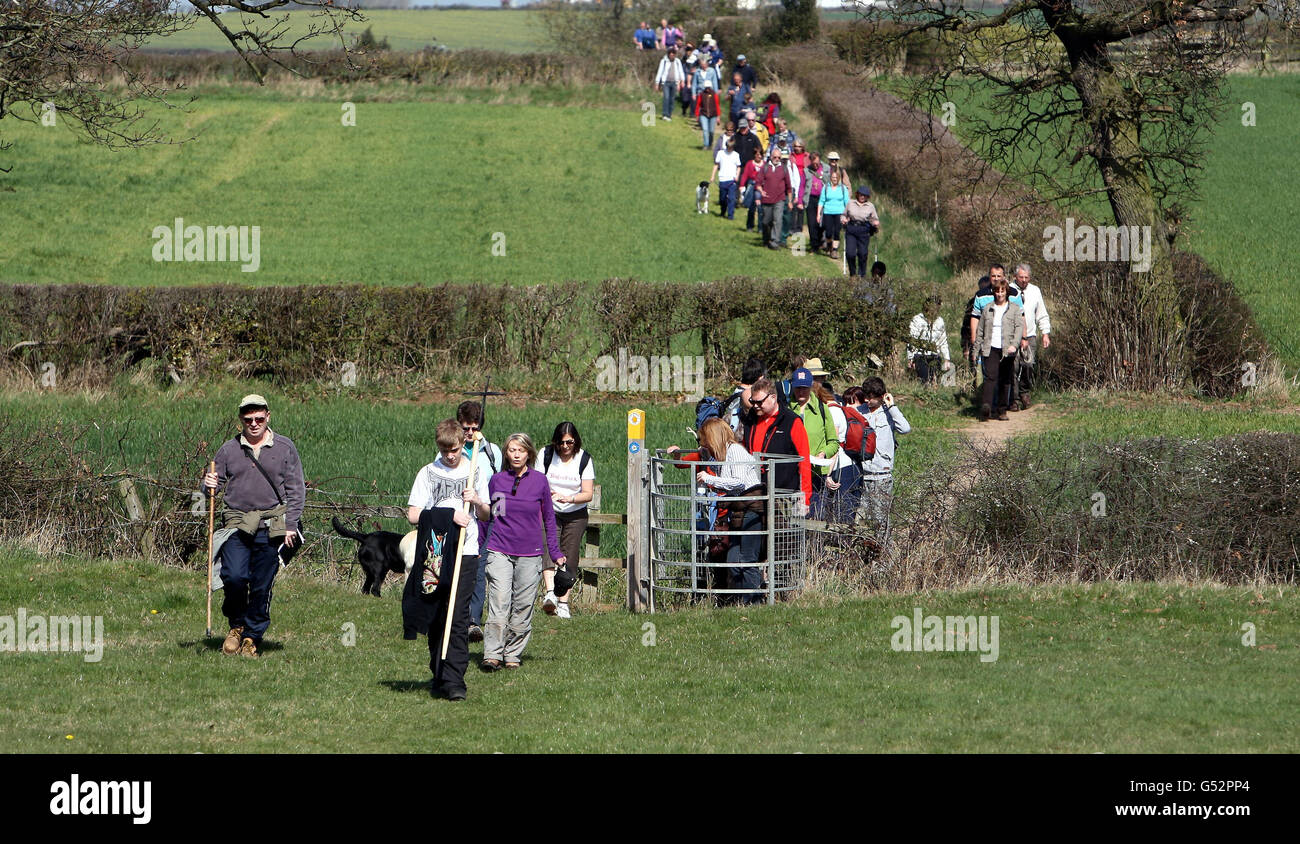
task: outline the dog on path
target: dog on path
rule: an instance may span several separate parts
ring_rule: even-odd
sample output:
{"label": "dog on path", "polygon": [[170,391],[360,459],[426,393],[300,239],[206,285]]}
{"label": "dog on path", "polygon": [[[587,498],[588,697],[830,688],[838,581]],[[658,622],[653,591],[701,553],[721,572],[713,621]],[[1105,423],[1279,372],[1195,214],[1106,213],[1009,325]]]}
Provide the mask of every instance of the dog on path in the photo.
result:
{"label": "dog on path", "polygon": [[376,531],[364,534],[348,528],[335,516],[331,523],[337,533],[358,542],[357,560],[366,575],[362,588],[362,593],[380,597],[380,590],[388,572],[408,574],[414,563],[417,532],[413,530],[405,535],[390,531]]}
{"label": "dog on path", "polygon": [[697,187],[696,196],[696,209],[698,214],[704,214],[708,213],[710,183],[707,181],[701,181]]}

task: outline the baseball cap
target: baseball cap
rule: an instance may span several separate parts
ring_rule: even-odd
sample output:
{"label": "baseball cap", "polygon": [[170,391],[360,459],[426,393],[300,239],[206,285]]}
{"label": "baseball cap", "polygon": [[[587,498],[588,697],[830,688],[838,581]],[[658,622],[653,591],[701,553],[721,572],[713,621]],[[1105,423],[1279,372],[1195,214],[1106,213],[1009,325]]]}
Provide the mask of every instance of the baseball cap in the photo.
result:
{"label": "baseball cap", "polygon": [[810,372],[813,377],[829,376],[829,372],[825,370],[819,357],[810,358],[805,362],[805,366]]}
{"label": "baseball cap", "polygon": [[741,54],[737,56],[737,61],[744,61],[746,60],[746,56],[744,54]]}
{"label": "baseball cap", "polygon": [[703,88],[708,89],[712,89],[712,84],[711,80],[705,80],[703,83]]}
{"label": "baseball cap", "polygon": [[741,118],[738,123],[738,128],[749,128],[749,122],[746,118]]}
{"label": "baseball cap", "polygon": [[266,399],[261,394],[248,394],[241,399],[237,410],[242,413],[246,408],[253,407],[261,407],[270,410]]}
{"label": "baseball cap", "polygon": [[838,152],[832,151],[826,155],[827,160],[836,161],[840,159]]}
{"label": "baseball cap", "polygon": [[857,195],[870,196],[871,192],[869,188],[865,185],[859,185],[856,189],[855,194]]}
{"label": "baseball cap", "polygon": [[813,375],[807,368],[801,367],[794,371],[791,381],[792,388],[805,387],[809,387],[813,386]]}

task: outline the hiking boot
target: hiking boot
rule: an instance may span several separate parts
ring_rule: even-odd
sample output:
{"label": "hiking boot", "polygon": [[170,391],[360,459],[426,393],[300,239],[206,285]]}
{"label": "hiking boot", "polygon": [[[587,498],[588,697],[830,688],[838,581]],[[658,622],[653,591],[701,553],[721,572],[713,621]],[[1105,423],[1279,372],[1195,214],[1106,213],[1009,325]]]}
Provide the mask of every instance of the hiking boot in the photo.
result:
{"label": "hiking boot", "polygon": [[1020,402],[1020,408],[1023,410],[1027,410],[1030,408],[1031,404],[1028,394],[1026,393],[1021,395]]}
{"label": "hiking boot", "polygon": [[259,654],[256,646],[252,639],[247,637],[242,639],[239,649],[239,655],[246,657],[258,658]]}
{"label": "hiking boot", "polygon": [[484,638],[483,629],[478,625],[473,624],[469,626],[468,633],[468,640],[471,642],[481,642]]}
{"label": "hiking boot", "polygon": [[569,604],[566,602],[561,602],[557,604],[556,615],[557,617],[563,619],[567,619],[571,618]]}
{"label": "hiking boot", "polygon": [[542,602],[542,610],[548,615],[555,615],[557,610],[558,603],[553,591],[548,591],[545,595]]}
{"label": "hiking boot", "polygon": [[1012,403],[1012,405],[1007,409],[1011,412],[1018,412],[1022,409],[1019,401],[1017,401]]}
{"label": "hiking boot", "polygon": [[227,655],[233,655],[239,652],[244,626],[231,628],[222,645],[222,652]]}
{"label": "hiking boot", "polygon": [[996,417],[998,421],[1008,421],[1008,417],[1005,409],[999,413],[997,417]]}
{"label": "hiking boot", "polygon": [[985,404],[980,407],[979,418],[981,422],[987,422],[990,418],[992,410],[990,405]]}

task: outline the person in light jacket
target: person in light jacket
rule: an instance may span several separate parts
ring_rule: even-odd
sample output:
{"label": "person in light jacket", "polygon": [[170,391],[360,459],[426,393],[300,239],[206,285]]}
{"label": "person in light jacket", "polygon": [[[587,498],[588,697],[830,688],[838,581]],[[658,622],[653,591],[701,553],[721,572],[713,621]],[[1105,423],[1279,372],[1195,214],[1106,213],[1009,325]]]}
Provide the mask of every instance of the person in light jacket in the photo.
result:
{"label": "person in light jacket", "polygon": [[1009,298],[1009,285],[1004,276],[991,280],[993,299],[982,309],[974,345],[983,359],[984,382],[980,417],[981,421],[988,421],[992,416],[1005,422],[1014,371],[1015,358],[1025,333],[1025,321],[1020,306]]}

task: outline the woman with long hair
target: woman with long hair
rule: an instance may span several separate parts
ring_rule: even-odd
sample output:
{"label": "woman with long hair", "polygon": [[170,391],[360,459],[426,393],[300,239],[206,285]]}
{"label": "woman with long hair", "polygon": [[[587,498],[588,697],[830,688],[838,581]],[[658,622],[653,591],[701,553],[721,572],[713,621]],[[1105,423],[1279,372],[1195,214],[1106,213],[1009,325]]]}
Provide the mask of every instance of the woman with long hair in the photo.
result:
{"label": "woman with long hair", "polygon": [[[594,497],[594,464],[589,454],[582,449],[582,439],[574,423],[565,421],[556,426],[550,443],[536,459],[534,468],[545,475],[549,484],[561,550],[568,561],[567,568],[576,577],[580,576],[578,565],[582,540],[588,524],[588,504]],[[545,592],[542,607],[545,612],[566,619],[571,617],[568,595],[556,596],[554,590],[556,563],[549,558],[542,572]]]}
{"label": "woman with long hair", "polygon": [[[743,501],[730,498],[764,495],[759,462],[739,442],[732,428],[722,418],[712,417],[704,422],[698,434],[701,449],[694,454],[682,455],[682,459],[722,462],[722,466],[703,468],[696,472],[696,482],[723,495],[719,505],[726,508],[729,530],[734,531],[762,531],[766,504],[761,500]],[[733,595],[739,602],[747,604],[762,601],[762,574],[758,565],[762,552],[762,535],[756,534],[731,537],[725,562],[751,565],[729,567],[730,577],[724,580],[724,588],[748,591]],[[668,448],[669,454],[678,451],[677,446]]]}
{"label": "woman with long hair", "polygon": [[528,433],[514,433],[504,442],[505,468],[493,476],[489,483],[492,523],[487,543],[486,576],[488,591],[489,612],[484,632],[483,670],[519,669],[522,653],[531,635],[531,621],[542,564],[543,537],[552,561],[564,565],[566,558],[558,547],[555,517],[550,486],[544,474],[530,468],[537,459],[537,451]]}

